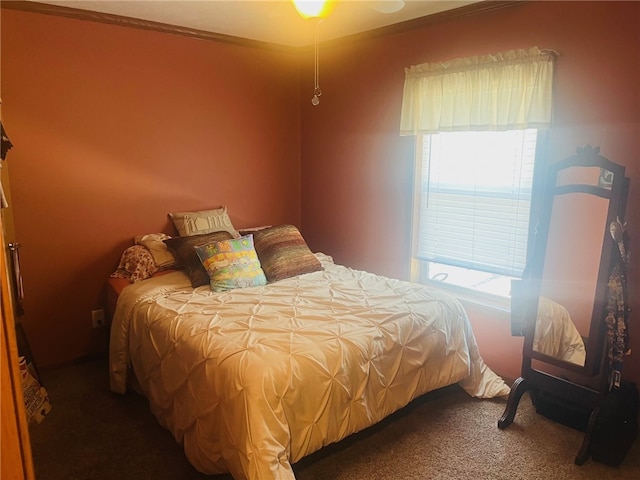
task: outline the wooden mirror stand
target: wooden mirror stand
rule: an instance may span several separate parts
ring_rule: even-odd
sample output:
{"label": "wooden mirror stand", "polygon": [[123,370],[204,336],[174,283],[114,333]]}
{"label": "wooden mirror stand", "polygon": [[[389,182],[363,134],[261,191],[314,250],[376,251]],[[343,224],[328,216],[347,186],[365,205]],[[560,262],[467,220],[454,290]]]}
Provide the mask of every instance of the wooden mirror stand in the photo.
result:
{"label": "wooden mirror stand", "polygon": [[[587,147],[578,148],[575,155],[547,167],[532,252],[523,279],[512,284],[512,333],[524,336],[522,373],[512,386],[504,413],[497,423],[502,430],[513,423],[521,396],[528,391],[537,411],[555,420],[562,421],[575,414],[574,420],[563,422],[585,432],[584,440],[575,459],[575,464],[582,465],[590,457],[592,434],[603,402],[613,383],[621,381],[609,359],[612,341],[607,334],[607,319],[610,314],[610,278],[625,272],[626,256],[622,231],[629,181],[624,168],[599,155],[599,148]],[[564,413],[564,418],[553,418],[545,409],[551,403]]]}

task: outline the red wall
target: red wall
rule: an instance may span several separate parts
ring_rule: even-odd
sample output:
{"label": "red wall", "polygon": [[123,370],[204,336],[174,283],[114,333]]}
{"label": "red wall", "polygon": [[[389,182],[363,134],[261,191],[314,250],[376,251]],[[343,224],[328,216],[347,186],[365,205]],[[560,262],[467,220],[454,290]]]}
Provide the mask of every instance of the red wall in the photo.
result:
{"label": "red wall", "polygon": [[[634,205],[640,204],[640,2],[529,2],[515,7],[374,38],[321,46],[320,56],[321,105],[310,106],[313,85],[311,55],[304,51],[305,74],[299,79],[297,55],[209,42],[164,34],[2,9],[2,81],[3,121],[15,146],[9,155],[16,231],[21,244],[27,298],[25,326],[39,363],[55,365],[95,351],[101,346],[90,326],[90,310],[102,307],[104,280],[117,264],[119,255],[134,235],[170,230],[166,215],[170,211],[228,205],[236,227],[288,221],[299,224],[312,248],[332,255],[341,263],[395,277],[407,278],[413,178],[412,139],[397,136],[405,66],[531,46],[558,50],[554,128],[551,133],[548,158],[559,161],[586,143],[600,146],[603,155],[626,166],[631,182],[628,215],[633,251],[639,250],[640,219]],[[516,377],[520,372],[522,339],[510,335],[508,313],[467,305],[482,355],[490,366],[507,377]],[[627,363],[627,376],[640,383],[640,323],[634,317],[631,334],[636,354]],[[630,276],[631,305],[637,311],[639,261],[633,255]]]}
{"label": "red wall", "polygon": [[[411,139],[398,136],[404,68],[413,65],[533,46],[559,51],[555,82],[555,118],[548,151],[548,159],[559,160],[575,153],[576,147],[588,144],[600,146],[602,155],[626,166],[631,180],[628,214],[633,251],[639,251],[640,219],[636,205],[640,205],[640,2],[550,2],[536,1],[481,15],[471,16],[382,37],[321,48],[321,85],[323,92],[320,106],[312,107],[305,97],[313,82],[308,74],[302,78],[302,215],[306,238],[314,249],[330,252],[337,261],[390,276],[406,278],[410,244],[412,172]],[[497,371],[510,378],[518,377],[520,371],[522,339],[510,337],[509,314],[467,306],[484,360]],[[640,320],[633,314],[631,336],[635,353],[626,363],[626,374],[640,384]],[[632,257],[629,281],[631,307],[640,312],[639,266],[640,255]]]}
{"label": "red wall", "polygon": [[3,121],[14,147],[9,154],[16,236],[22,245],[21,256],[26,296],[24,325],[37,362],[42,366],[63,363],[105,348],[105,332],[91,329],[91,310],[103,308],[105,280],[117,265],[122,250],[132,242],[133,236],[156,232],[173,233],[166,213],[227,205],[235,227],[288,222],[300,225],[300,195],[298,61],[294,54],[205,41],[173,35],[52,16],[2,9],[2,79]]}

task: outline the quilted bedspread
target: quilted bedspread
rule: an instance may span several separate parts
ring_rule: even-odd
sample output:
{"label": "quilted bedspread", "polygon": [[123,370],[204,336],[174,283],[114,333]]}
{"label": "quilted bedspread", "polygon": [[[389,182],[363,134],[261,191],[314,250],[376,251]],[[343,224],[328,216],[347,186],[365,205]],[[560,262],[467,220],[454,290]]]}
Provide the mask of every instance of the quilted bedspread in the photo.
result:
{"label": "quilted bedspread", "polygon": [[125,393],[131,368],[157,419],[183,445],[187,458],[199,471],[212,474],[230,471],[235,479],[295,479],[291,464],[324,446],[374,424],[425,392],[458,382],[470,395],[481,397],[508,395],[509,387],[484,364],[463,307],[452,297],[421,285],[388,278],[334,264],[329,256],[318,254],[324,269],[262,286],[215,293],[207,286],[194,289],[181,271],[132,284],[122,291],[113,320],[110,347],[111,390]]}
{"label": "quilted bedspread", "polygon": [[582,338],[566,308],[551,299],[541,296],[539,300],[536,326],[533,344],[533,350],[578,365],[585,365],[586,351]]}

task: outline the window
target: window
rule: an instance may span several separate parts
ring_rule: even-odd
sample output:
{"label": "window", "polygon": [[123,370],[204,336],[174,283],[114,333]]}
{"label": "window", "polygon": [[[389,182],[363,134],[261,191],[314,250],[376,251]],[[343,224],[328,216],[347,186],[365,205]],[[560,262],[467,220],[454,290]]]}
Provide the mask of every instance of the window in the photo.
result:
{"label": "window", "polygon": [[509,296],[510,280],[521,276],[526,264],[533,179],[537,137],[537,129],[470,132],[450,132],[417,136],[417,175],[414,211],[414,278],[421,280],[440,280],[453,285],[503,297]]}
{"label": "window", "polygon": [[509,297],[510,279],[521,276],[526,264],[534,168],[538,132],[551,127],[553,96],[552,81],[556,51],[531,48],[416,65],[406,68],[400,123],[400,135],[414,135],[417,139],[416,178],[412,259],[411,264],[412,280],[439,280],[503,297]]}

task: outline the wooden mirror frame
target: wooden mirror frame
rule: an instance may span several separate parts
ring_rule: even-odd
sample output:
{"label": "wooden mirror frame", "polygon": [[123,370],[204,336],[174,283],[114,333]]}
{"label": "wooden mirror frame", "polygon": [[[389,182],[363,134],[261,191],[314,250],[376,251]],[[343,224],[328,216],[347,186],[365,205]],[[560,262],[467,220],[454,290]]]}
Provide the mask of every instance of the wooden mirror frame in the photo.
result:
{"label": "wooden mirror frame", "polygon": [[[565,403],[579,407],[590,412],[583,443],[575,459],[576,464],[582,465],[589,457],[591,435],[602,401],[608,390],[608,378],[609,368],[605,347],[607,343],[605,318],[608,299],[608,286],[609,276],[619,255],[617,243],[613,239],[609,230],[610,223],[624,218],[629,182],[629,178],[625,176],[625,167],[611,161],[599,154],[599,148],[588,145],[577,149],[577,154],[548,166],[544,178],[544,186],[530,263],[522,280],[514,283],[512,290],[512,334],[524,334],[523,361],[521,375],[512,386],[504,413],[497,423],[502,430],[513,422],[520,399],[526,391],[531,390],[533,403],[537,393],[547,393]],[[533,347],[538,308],[554,201],[558,196],[569,193],[582,193],[598,196],[609,200],[605,225],[592,313],[590,321],[589,337],[586,343],[586,357],[584,365],[578,365],[535,351]],[[557,180],[563,171],[572,167],[598,167],[613,172],[613,181],[609,187],[582,184],[558,185]]]}

